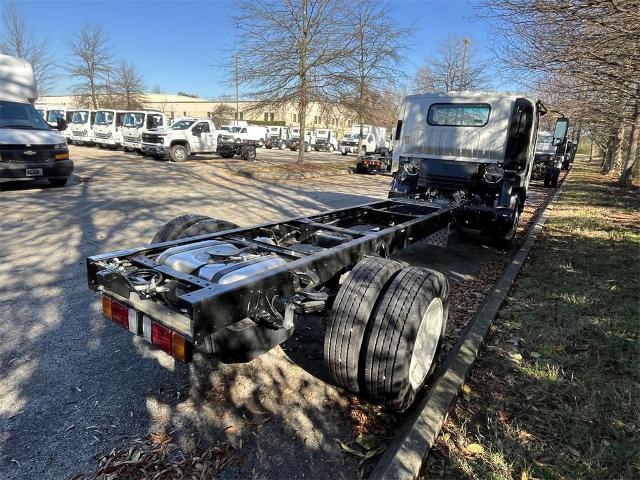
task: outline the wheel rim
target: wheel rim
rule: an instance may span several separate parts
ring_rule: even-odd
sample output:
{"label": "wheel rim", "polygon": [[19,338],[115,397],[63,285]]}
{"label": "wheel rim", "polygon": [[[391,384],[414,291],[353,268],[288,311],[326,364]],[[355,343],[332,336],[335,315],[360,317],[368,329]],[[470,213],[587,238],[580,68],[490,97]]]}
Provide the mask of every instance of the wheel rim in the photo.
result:
{"label": "wheel rim", "polygon": [[185,159],[186,155],[185,154],[185,150],[181,148],[177,148],[179,149],[176,149],[175,156],[178,160],[182,160]]}
{"label": "wheel rim", "polygon": [[[430,303],[421,321],[414,345],[409,368],[409,383],[415,391],[422,386],[433,362],[440,335],[444,321],[444,310],[441,298],[434,298]],[[429,332],[436,332],[435,336]]]}

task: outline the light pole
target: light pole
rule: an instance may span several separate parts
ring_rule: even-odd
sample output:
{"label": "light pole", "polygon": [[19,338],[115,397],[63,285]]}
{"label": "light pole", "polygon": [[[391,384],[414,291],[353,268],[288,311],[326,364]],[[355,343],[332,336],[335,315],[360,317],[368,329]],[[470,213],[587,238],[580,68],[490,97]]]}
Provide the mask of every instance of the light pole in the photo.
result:
{"label": "light pole", "polygon": [[464,46],[462,62],[460,78],[459,90],[463,90],[464,80],[465,68],[467,53],[468,45],[470,44],[470,40],[469,39],[465,37],[463,40]]}

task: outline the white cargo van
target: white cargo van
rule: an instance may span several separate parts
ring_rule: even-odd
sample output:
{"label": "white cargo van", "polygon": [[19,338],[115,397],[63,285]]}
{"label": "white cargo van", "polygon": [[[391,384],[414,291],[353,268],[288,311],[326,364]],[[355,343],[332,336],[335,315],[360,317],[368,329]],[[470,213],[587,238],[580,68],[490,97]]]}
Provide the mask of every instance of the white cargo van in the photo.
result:
{"label": "white cargo van", "polygon": [[74,143],[78,145],[93,145],[95,142],[93,131],[94,122],[95,120],[96,112],[88,109],[78,109],[73,114],[70,128],[72,132],[72,138]]}
{"label": "white cargo van", "polygon": [[[74,168],[65,139],[57,130],[53,130],[33,105],[37,97],[37,90],[32,65],[26,60],[6,55],[0,55],[0,182],[45,179],[53,186],[61,186],[65,185]],[[63,131],[67,124],[64,118],[59,118],[56,127]]]}
{"label": "white cargo van", "polygon": [[121,131],[123,140],[123,146],[125,151],[130,150],[141,151],[141,144],[142,134],[156,129],[165,127],[167,124],[167,119],[166,115],[159,111],[128,111],[124,113]]}
{"label": "white cargo van", "polygon": [[98,110],[96,113],[94,127],[93,127],[95,142],[101,147],[106,147],[114,149],[121,147],[123,144],[123,138],[121,129],[125,112],[117,110]]}

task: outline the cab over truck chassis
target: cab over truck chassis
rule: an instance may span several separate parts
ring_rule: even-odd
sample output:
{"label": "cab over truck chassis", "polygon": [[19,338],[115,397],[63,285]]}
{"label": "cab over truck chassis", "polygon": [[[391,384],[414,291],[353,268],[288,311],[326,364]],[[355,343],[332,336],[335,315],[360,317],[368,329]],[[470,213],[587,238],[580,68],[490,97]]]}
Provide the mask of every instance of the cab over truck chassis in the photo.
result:
{"label": "cab over truck chassis", "polygon": [[[457,223],[469,228],[474,222],[503,240],[513,238],[531,174],[538,119],[545,109],[540,103],[505,95],[429,96],[407,97],[397,126],[393,156],[394,174],[388,200],[247,228],[195,214],[180,216],[161,228],[148,246],[87,258],[89,287],[102,293],[103,315],[182,361],[190,361],[194,349],[225,362],[246,362],[272,349],[293,335],[298,313],[327,313],[323,355],[330,374],[339,386],[398,411],[406,410],[428,378],[445,331],[448,308],[448,283],[443,273],[410,266],[388,259],[394,252],[423,239],[439,244]],[[430,140],[431,127],[448,133]]]}
{"label": "cab over truck chassis", "polygon": [[448,282],[442,273],[406,265],[386,258],[395,251],[450,227],[455,213],[466,202],[446,203],[405,198],[381,201],[312,216],[245,228],[199,215],[182,215],[161,228],[150,245],[87,258],[89,288],[101,292],[104,316],[184,362],[190,361],[194,350],[219,358],[223,362],[247,362],[287,340],[294,332],[297,314],[328,312],[324,359],[337,385],[399,411],[407,409],[431,372],[446,325],[448,305]]}

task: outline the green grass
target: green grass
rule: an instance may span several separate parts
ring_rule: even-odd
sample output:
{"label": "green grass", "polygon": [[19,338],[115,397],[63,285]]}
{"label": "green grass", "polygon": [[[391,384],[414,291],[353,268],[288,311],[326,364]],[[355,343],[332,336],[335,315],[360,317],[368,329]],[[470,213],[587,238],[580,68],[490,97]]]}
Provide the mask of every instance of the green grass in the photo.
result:
{"label": "green grass", "polygon": [[[530,479],[623,479],[640,478],[640,217],[638,189],[622,189],[597,172],[598,161],[590,164],[577,160],[561,199],[548,220],[543,233],[501,310],[468,381],[467,393],[460,397],[427,462],[427,478]],[[483,452],[470,451],[467,447],[473,443],[481,444]]]}

